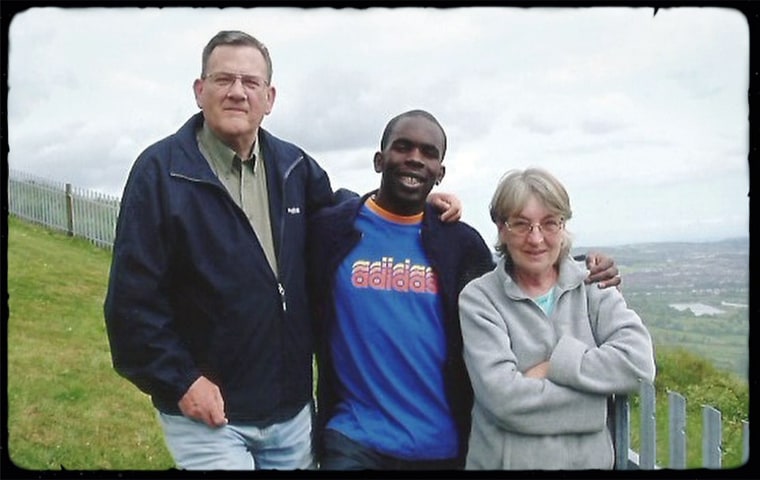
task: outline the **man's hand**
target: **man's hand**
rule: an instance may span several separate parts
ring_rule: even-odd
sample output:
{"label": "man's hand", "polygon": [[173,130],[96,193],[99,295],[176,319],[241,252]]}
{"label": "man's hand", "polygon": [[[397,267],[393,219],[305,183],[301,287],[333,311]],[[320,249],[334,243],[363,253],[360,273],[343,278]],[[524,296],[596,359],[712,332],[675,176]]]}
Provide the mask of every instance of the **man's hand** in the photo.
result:
{"label": "man's hand", "polygon": [[444,222],[449,223],[458,221],[461,217],[462,211],[462,205],[458,197],[452,194],[437,192],[433,192],[428,195],[427,201],[437,210],[442,213],[440,219]]}
{"label": "man's hand", "polygon": [[523,373],[523,376],[530,378],[534,378],[541,379],[546,378],[550,367],[550,361],[544,361],[530,368]]}
{"label": "man's hand", "polygon": [[615,286],[620,290],[621,279],[617,268],[612,258],[600,253],[595,253],[589,252],[586,257],[586,265],[590,272],[585,281],[588,284],[598,282],[598,288],[605,288]]}
{"label": "man's hand", "polygon": [[224,401],[218,386],[202,375],[194,382],[183,396],[178,403],[180,409],[184,416],[201,421],[212,427],[220,427],[228,423],[224,410]]}

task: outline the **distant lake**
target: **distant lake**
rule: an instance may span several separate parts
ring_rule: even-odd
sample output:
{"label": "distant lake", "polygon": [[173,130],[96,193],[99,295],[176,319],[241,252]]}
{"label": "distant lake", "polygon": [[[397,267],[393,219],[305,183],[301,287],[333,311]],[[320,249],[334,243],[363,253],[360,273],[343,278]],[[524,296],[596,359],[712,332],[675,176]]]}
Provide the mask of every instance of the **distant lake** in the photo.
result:
{"label": "distant lake", "polygon": [[706,315],[715,315],[724,313],[726,311],[715,308],[711,306],[699,303],[679,303],[677,304],[669,304],[669,306],[679,311],[690,310],[697,316]]}

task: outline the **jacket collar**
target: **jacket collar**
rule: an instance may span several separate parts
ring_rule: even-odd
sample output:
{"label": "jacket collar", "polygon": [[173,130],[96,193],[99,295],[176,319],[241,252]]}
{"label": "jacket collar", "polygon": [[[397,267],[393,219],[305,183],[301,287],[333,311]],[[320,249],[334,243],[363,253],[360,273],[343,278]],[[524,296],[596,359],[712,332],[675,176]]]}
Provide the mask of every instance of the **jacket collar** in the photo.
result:
{"label": "jacket collar", "polygon": [[174,136],[179,146],[180,151],[176,153],[171,152],[169,160],[169,174],[181,176],[195,180],[199,180],[211,182],[219,182],[199,149],[196,137],[196,132],[203,126],[203,117],[202,113],[197,113],[185,122],[175,134]]}
{"label": "jacket collar", "polygon": [[[197,143],[196,132],[202,128],[204,119],[201,111],[192,117],[174,134],[182,154],[171,155],[169,162],[170,173],[196,180],[205,181],[215,183],[220,183],[199,148]],[[295,146],[282,141],[264,129],[259,127],[258,140],[263,157],[267,160],[267,172],[277,172],[277,177],[283,178],[291,167],[304,156]]]}

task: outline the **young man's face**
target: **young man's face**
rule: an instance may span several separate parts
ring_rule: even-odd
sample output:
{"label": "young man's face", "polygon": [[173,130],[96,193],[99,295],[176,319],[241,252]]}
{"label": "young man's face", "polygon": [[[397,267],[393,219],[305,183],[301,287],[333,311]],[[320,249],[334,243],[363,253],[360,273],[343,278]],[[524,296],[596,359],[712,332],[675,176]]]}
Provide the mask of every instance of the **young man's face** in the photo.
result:
{"label": "young man's face", "polygon": [[205,78],[194,81],[194,90],[198,106],[203,110],[205,120],[213,132],[232,148],[237,150],[239,146],[250,148],[264,116],[270,113],[274,102],[275,89],[267,83],[268,75],[267,64],[261,52],[252,46],[241,46],[223,45],[215,48],[209,57],[206,66]]}
{"label": "young man's face", "polygon": [[444,150],[444,134],[435,122],[420,116],[402,117],[394,127],[384,151],[376,153],[374,159],[375,171],[382,174],[380,190],[378,194],[378,201],[382,207],[401,215],[412,215],[423,211],[427,197],[434,185],[442,179],[445,173],[445,168],[442,164],[442,157]]}

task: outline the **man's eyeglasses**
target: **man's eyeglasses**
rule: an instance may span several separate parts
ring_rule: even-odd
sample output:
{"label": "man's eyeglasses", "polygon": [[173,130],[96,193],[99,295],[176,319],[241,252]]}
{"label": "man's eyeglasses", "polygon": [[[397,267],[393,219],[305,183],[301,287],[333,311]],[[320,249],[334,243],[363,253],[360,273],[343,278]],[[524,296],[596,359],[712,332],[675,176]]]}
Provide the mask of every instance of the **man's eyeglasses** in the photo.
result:
{"label": "man's eyeglasses", "polygon": [[564,219],[560,218],[550,218],[534,224],[524,220],[516,220],[512,222],[504,221],[505,225],[511,233],[521,236],[528,236],[536,227],[544,235],[549,236],[557,234],[564,227]]}
{"label": "man's eyeglasses", "polygon": [[230,88],[239,78],[244,89],[253,90],[260,89],[268,85],[268,82],[260,77],[252,75],[228,73],[229,72],[215,72],[204,76],[203,78],[209,80],[211,84],[220,89]]}

